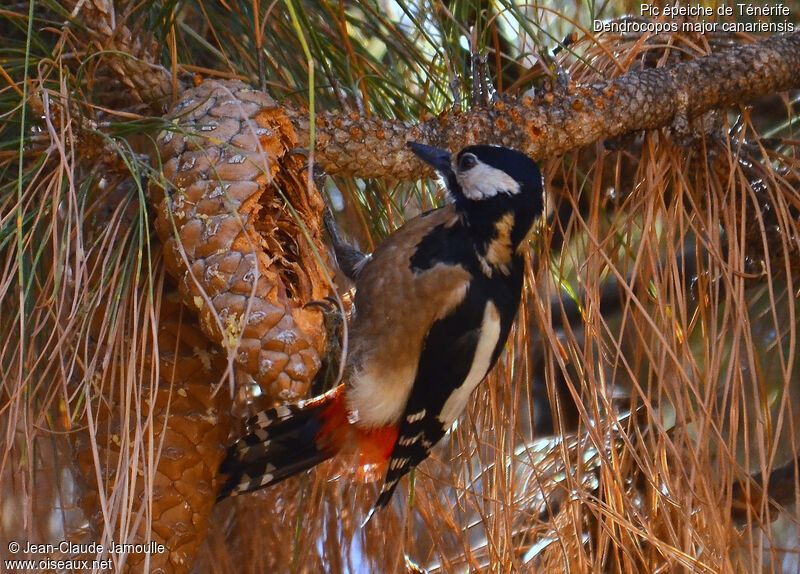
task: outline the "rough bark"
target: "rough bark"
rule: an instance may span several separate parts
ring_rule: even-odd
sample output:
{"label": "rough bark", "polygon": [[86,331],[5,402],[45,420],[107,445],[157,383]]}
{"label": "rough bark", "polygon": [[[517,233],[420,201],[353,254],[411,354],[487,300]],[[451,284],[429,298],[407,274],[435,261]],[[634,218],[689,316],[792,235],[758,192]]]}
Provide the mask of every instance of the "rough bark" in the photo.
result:
{"label": "rough bark", "polygon": [[[477,142],[502,144],[520,149],[535,159],[557,156],[600,140],[631,132],[673,125],[684,130],[690,121],[710,110],[747,102],[760,96],[800,87],[800,32],[774,36],[751,44],[739,45],[673,66],[629,72],[612,79],[587,85],[570,85],[565,94],[545,93],[520,97],[506,96],[487,108],[477,107],[462,113],[446,111],[418,124],[401,120],[362,116],[357,113],[322,112],[317,116],[315,158],[326,172],[348,177],[414,179],[431,172],[404,145],[411,140],[451,149]],[[114,25],[113,8],[104,0],[90,0],[83,5],[81,14],[93,36],[103,47],[132,55],[111,57],[110,66],[143,102],[158,110],[172,90],[171,75],[158,62],[142,38],[133,40],[129,29],[123,24]],[[310,129],[307,110],[285,109],[297,131],[299,145],[308,146]]]}
{"label": "rough bark", "polygon": [[[350,114],[326,113],[319,115],[316,124],[316,160],[328,173],[369,178],[417,179],[428,171],[405,146],[411,140],[454,150],[475,142],[502,144],[522,150],[535,159],[557,156],[599,140],[635,131],[674,125],[683,130],[692,119],[710,110],[746,102],[763,95],[800,87],[800,33],[771,37],[752,44],[742,45],[669,67],[630,72],[608,81],[578,86],[571,85],[563,95],[543,94],[518,98],[506,97],[487,108],[478,108],[462,113],[446,112],[416,125],[396,120]],[[308,145],[309,124],[307,112],[288,110],[289,114],[301,138],[300,145]]]}

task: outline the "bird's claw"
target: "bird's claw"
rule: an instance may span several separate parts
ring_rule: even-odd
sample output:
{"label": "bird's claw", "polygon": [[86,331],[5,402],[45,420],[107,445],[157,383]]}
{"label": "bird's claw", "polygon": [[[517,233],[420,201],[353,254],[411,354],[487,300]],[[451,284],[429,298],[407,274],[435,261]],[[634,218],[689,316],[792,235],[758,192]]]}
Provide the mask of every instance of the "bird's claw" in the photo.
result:
{"label": "bird's claw", "polygon": [[313,300],[308,302],[303,306],[306,308],[312,307],[312,308],[320,308],[323,312],[328,311],[338,311],[338,304],[337,299],[331,296],[328,296],[321,300]]}
{"label": "bird's claw", "polygon": [[[314,160],[312,168],[312,179],[317,190],[323,190],[327,181],[327,174],[321,166]],[[307,171],[311,162],[311,155],[308,149],[297,147],[287,151],[285,155],[300,155],[306,158],[306,162],[302,165],[301,171]]]}
{"label": "bird's claw", "polygon": [[329,239],[330,243],[333,248],[339,268],[346,277],[354,281],[366,261],[368,256],[350,245],[343,239],[339,231],[334,217],[329,208],[326,208],[323,214],[323,224]]}
{"label": "bird's claw", "polygon": [[487,56],[479,54],[478,52],[473,52],[471,56],[472,86],[472,97],[473,107],[485,107],[489,104],[490,89],[487,73]]}

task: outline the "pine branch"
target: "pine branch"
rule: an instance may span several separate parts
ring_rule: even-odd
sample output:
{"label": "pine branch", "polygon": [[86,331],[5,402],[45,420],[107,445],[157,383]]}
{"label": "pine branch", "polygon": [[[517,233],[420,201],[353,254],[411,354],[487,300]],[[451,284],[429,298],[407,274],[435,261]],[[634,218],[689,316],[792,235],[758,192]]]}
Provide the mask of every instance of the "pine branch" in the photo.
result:
{"label": "pine branch", "polygon": [[[693,119],[710,110],[746,102],[760,96],[800,87],[800,33],[776,36],[751,44],[738,46],[670,67],[631,72],[608,81],[585,86],[571,86],[562,98],[548,94],[505,99],[487,108],[474,109],[465,113],[447,112],[415,126],[408,122],[334,113],[319,114],[316,127],[316,158],[327,173],[372,178],[417,179],[424,170],[405,144],[411,140],[454,150],[470,143],[483,142],[507,145],[524,151],[536,159],[560,155],[598,140],[634,131],[653,129],[672,125],[683,129]],[[309,129],[307,112],[291,111],[291,121],[307,141]]]}

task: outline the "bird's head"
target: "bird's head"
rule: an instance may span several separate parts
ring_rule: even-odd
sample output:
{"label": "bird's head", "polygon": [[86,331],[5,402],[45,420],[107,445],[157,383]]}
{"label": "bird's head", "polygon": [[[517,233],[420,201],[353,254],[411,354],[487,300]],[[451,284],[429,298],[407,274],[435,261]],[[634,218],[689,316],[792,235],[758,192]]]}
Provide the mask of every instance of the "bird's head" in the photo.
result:
{"label": "bird's head", "polygon": [[526,233],[536,218],[542,214],[544,205],[542,176],[536,162],[523,153],[514,149],[495,145],[474,145],[466,147],[454,155],[444,150],[410,141],[408,146],[418,157],[436,170],[443,179],[449,194],[458,209],[462,212],[475,224],[492,221],[503,213],[512,212],[520,230],[524,227]]}

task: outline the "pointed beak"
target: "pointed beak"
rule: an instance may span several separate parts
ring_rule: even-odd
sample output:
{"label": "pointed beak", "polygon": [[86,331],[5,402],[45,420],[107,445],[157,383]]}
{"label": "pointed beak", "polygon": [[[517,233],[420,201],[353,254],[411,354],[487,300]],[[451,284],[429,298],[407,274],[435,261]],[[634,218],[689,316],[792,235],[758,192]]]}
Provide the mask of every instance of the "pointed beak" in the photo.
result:
{"label": "pointed beak", "polygon": [[422,160],[439,172],[443,174],[448,174],[451,170],[451,155],[448,151],[429,146],[415,142],[408,142],[407,146]]}

